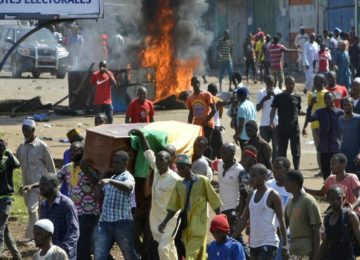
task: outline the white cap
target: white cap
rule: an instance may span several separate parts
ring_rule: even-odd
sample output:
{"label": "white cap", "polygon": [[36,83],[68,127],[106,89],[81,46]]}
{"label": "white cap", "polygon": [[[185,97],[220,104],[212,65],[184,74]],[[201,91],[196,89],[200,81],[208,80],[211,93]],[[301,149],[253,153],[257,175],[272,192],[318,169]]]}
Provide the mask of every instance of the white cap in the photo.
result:
{"label": "white cap", "polygon": [[305,29],[304,26],[300,26],[299,30]]}
{"label": "white cap", "polygon": [[48,219],[42,219],[35,222],[34,226],[35,226],[39,227],[52,234],[54,233],[54,226],[52,222]]}
{"label": "white cap", "polygon": [[23,125],[25,125],[35,128],[36,126],[36,125],[35,121],[31,119],[25,118],[23,122]]}

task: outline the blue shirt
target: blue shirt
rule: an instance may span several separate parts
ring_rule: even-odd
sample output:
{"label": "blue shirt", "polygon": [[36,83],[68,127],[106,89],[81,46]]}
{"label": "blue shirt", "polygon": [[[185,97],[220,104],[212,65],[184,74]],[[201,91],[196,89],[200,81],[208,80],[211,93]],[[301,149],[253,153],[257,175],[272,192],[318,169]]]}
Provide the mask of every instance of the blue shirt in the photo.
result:
{"label": "blue shirt", "polygon": [[221,244],[220,244],[215,241],[210,242],[207,247],[207,251],[208,257],[209,260],[244,260],[246,259],[244,251],[242,246],[239,242],[232,238],[228,237],[225,243]]}
{"label": "blue shirt", "polygon": [[[63,165],[67,165],[67,164],[71,163],[71,156],[70,149],[69,149],[65,150],[65,151],[63,155]],[[60,191],[61,193],[66,196],[69,197],[68,185],[64,182],[61,184]]]}
{"label": "blue shirt", "polygon": [[335,153],[339,152],[341,143],[340,132],[338,121],[339,117],[345,113],[343,111],[337,108],[330,109],[326,108],[322,108],[316,110],[311,116],[310,121],[319,121],[320,129],[320,136],[319,151],[322,153]]}
{"label": "blue shirt", "polygon": [[48,219],[52,221],[54,225],[54,232],[52,238],[53,244],[58,246],[62,248],[68,255],[70,260],[76,260],[77,256],[77,242],[79,238],[79,227],[78,218],[75,206],[73,202],[69,198],[65,196],[59,193],[53,202],[51,208],[47,200],[45,200],[41,203],[40,210],[40,219]]}
{"label": "blue shirt", "polygon": [[353,114],[353,118],[349,120],[345,120],[343,115],[339,119],[339,126],[341,133],[342,141],[340,149],[340,152],[345,154],[348,160],[348,163],[346,169],[349,172],[353,172],[355,173],[358,169],[360,167],[355,165],[354,161],[357,155],[360,151],[360,115],[356,114]]}
{"label": "blue shirt", "polygon": [[344,85],[348,89],[348,91],[351,86],[351,76],[350,63],[350,59],[349,55],[347,51],[341,51],[337,50],[335,53],[335,57],[334,57],[333,61],[338,67],[338,69],[336,73],[336,83],[340,85]]}
{"label": "blue shirt", "polygon": [[[103,187],[104,197],[101,216],[99,222],[115,222],[121,220],[132,220],[131,207],[131,195],[132,191],[127,192],[119,190],[113,184],[108,184]],[[127,171],[126,171],[116,175],[112,176],[111,179],[123,182],[132,185],[132,190],[134,190],[135,184],[135,180],[133,176]]]}
{"label": "blue shirt", "polygon": [[245,126],[246,122],[252,120],[256,120],[256,111],[254,106],[253,103],[248,100],[245,100],[244,102],[239,105],[237,112],[237,124],[239,124],[240,119],[244,119],[244,123],[242,131],[240,134],[240,139],[243,140],[249,140],[249,138],[246,133]]}

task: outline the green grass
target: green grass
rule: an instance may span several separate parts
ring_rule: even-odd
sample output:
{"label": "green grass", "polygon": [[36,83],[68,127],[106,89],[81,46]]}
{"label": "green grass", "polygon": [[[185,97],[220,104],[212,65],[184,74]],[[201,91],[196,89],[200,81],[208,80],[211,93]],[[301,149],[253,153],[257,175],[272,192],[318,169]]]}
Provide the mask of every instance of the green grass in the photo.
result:
{"label": "green grass", "polygon": [[12,206],[11,215],[16,218],[19,219],[23,220],[27,218],[27,208],[25,205],[21,190],[22,185],[21,174],[21,170],[19,169],[15,169],[13,173],[14,181],[15,195],[13,196],[14,200]]}

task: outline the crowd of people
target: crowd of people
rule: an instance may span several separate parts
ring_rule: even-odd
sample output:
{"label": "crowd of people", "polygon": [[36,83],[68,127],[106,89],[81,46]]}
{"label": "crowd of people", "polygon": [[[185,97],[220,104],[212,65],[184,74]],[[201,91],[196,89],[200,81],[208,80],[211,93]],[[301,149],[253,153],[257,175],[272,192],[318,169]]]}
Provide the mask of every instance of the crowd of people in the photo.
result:
{"label": "crowd of people", "polygon": [[[6,142],[0,138],[0,249],[5,242],[14,260],[22,258],[9,229],[8,222],[14,190],[13,169],[21,168],[24,197],[28,211],[28,224],[25,234],[26,240],[40,248],[33,259],[63,259],[98,260],[113,259],[110,251],[116,242],[125,259],[240,259],[313,259],[352,259],[359,254],[360,238],[359,218],[360,214],[360,114],[360,77],[351,78],[351,70],[356,77],[360,61],[355,61],[358,46],[355,37],[350,39],[343,35],[338,40],[340,29],[336,28],[333,36],[325,35],[317,48],[318,39],[313,33],[308,37],[302,27],[295,44],[299,49],[288,49],[279,43],[280,39],[260,32],[256,34],[256,42],[249,36],[244,47],[246,62],[245,76],[251,68],[256,82],[255,60],[261,62],[260,80],[266,85],[256,95],[256,104],[250,101],[250,90],[241,83],[240,73],[233,73],[231,55],[233,46],[229,31],[225,31],[224,37],[219,43],[220,88],[212,82],[204,91],[197,76],[191,79],[192,93],[184,100],[188,111],[187,123],[202,126],[203,134],[195,139],[191,155],[180,153],[170,142],[157,151],[142,129],[132,129],[128,135],[138,139],[149,168],[142,177],[134,176],[129,164],[130,158],[127,152],[120,150],[112,155],[111,169],[107,172],[99,171],[95,165],[83,159],[84,149],[84,138],[76,128],[67,133],[71,147],[65,151],[63,166],[57,171],[48,146],[36,136],[36,123],[27,117],[23,122],[22,131],[25,139],[14,155],[6,146]],[[105,60],[99,63],[99,69],[92,74],[91,83],[94,87],[95,125],[111,124],[113,120],[111,88],[118,85]],[[299,170],[301,155],[300,134],[306,135],[309,122],[314,140],[319,171],[318,175],[324,178],[322,189],[311,189],[304,186],[304,177]],[[152,123],[155,119],[154,105],[147,98],[147,89],[141,86],[137,91],[137,97],[129,104],[125,119],[126,123]],[[307,95],[307,107],[303,110],[301,106],[301,96],[295,93],[295,79],[291,76],[284,77],[282,61],[284,51],[296,51],[303,54],[299,58],[299,68],[305,72],[306,82],[304,91]],[[221,120],[225,107],[234,133],[232,142],[223,142]],[[228,100],[221,100],[218,95],[225,71],[235,85]],[[329,204],[324,219],[315,198],[325,198]],[[216,215],[209,224],[209,205]],[[286,158],[289,141],[293,162]],[[305,122],[300,132],[299,116],[305,116]],[[242,157],[237,161],[236,152],[239,145]],[[215,239],[208,244],[208,230]],[[257,111],[261,111],[261,118],[257,118]],[[349,59],[348,47],[353,54]]]}
{"label": "crowd of people", "polygon": [[[281,34],[272,35],[264,33],[259,27],[257,33],[249,33],[244,42],[242,47],[242,51],[244,58],[245,69],[244,74],[248,82],[250,71],[252,74],[252,78],[255,84],[259,80],[263,81],[265,76],[272,74],[281,90],[284,76],[283,52],[296,52],[298,56],[297,61],[297,68],[298,72],[304,73],[305,79],[304,94],[308,91],[312,91],[313,85],[313,78],[316,73],[327,73],[332,70],[336,72],[336,79],[338,84],[344,86],[348,89],[351,87],[351,79],[360,76],[360,50],[359,39],[355,34],[353,30],[350,32],[343,32],[338,26],[331,32],[324,30],[323,35],[317,35],[313,33],[308,34],[302,25],[294,40],[295,49],[289,49],[282,44]],[[234,73],[233,69],[232,58],[233,42],[230,38],[230,31],[226,30],[223,37],[218,44],[218,58],[220,70],[219,79],[219,86],[222,91],[222,82],[225,72],[229,75],[230,89]]]}

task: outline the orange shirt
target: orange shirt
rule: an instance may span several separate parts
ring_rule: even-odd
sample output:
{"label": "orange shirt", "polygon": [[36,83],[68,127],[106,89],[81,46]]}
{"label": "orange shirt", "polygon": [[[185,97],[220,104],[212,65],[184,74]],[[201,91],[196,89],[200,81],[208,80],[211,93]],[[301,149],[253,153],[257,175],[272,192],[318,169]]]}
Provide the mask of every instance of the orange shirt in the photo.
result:
{"label": "orange shirt", "polygon": [[[194,94],[194,93],[187,98],[186,103],[187,107],[192,110],[193,114],[193,124],[202,126],[203,122],[211,111],[211,107],[210,106],[211,104],[215,104],[213,97],[208,91],[202,91],[198,94]],[[211,118],[208,123],[208,127],[214,128],[214,118]]]}

